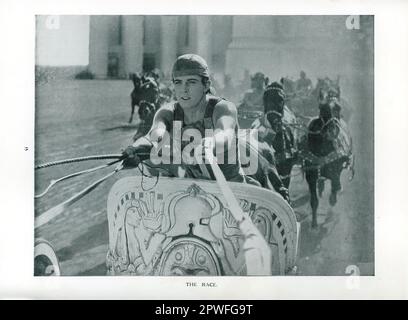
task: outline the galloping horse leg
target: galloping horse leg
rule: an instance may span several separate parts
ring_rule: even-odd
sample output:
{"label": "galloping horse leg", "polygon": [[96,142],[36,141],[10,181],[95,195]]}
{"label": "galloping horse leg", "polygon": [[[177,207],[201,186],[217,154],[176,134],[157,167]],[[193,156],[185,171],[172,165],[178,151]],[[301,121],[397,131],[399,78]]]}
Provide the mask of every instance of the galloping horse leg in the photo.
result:
{"label": "galloping horse leg", "polygon": [[134,114],[135,106],[132,102],[131,109],[131,113],[129,121],[129,124],[132,123]]}
{"label": "galloping horse leg", "polygon": [[293,160],[289,159],[276,165],[277,170],[279,174],[281,177],[282,182],[285,187],[285,188],[289,189],[290,182],[291,178],[290,176],[293,165],[292,161]]}
{"label": "galloping horse leg", "polygon": [[337,192],[333,192],[333,189],[332,191],[329,198],[329,203],[331,206],[335,206],[335,205],[337,202]]}
{"label": "galloping horse leg", "polygon": [[308,183],[311,198],[312,218],[312,228],[317,228],[317,210],[319,203],[319,202],[317,194],[317,189],[318,171],[314,169],[310,170],[306,170],[306,179]]}
{"label": "galloping horse leg", "polygon": [[325,179],[321,177],[317,180],[317,185],[319,197],[323,197],[322,196],[324,190],[325,184]]}
{"label": "galloping horse leg", "polygon": [[340,179],[342,168],[342,162],[338,161],[331,164],[330,172],[331,186],[331,193],[329,199],[329,203],[332,207],[333,206],[337,203],[337,194],[341,189],[341,183]]}
{"label": "galloping horse leg", "polygon": [[335,173],[337,174],[334,174],[331,180],[331,193],[329,199],[329,203],[332,207],[333,206],[337,203],[337,194],[338,192],[341,188],[340,177],[340,173]]}

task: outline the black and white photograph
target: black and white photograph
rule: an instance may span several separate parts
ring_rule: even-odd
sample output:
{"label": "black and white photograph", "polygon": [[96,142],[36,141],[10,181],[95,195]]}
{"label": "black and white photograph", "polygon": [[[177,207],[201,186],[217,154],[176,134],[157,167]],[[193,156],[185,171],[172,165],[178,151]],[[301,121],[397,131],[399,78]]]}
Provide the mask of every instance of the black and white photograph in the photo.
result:
{"label": "black and white photograph", "polygon": [[406,189],[408,170],[406,165],[407,99],[408,42],[407,5],[401,1],[374,0],[372,6],[346,0],[331,2],[314,0],[307,4],[296,0],[273,4],[258,0],[197,3],[193,7],[188,0],[173,3],[159,0],[138,3],[126,0],[51,4],[45,0],[34,4],[19,0],[1,3],[0,26],[3,41],[0,74],[4,115],[2,125],[2,222],[0,226],[0,299],[169,299],[194,300],[257,299],[406,299],[407,242]]}
{"label": "black and white photograph", "polygon": [[40,15],[36,17],[35,116],[35,275],[88,276],[120,275],[137,276],[206,276],[283,275],[344,276],[353,271],[363,275],[374,275],[374,143],[364,138],[373,135],[374,71],[374,16],[280,16],[122,15],[60,16]]}

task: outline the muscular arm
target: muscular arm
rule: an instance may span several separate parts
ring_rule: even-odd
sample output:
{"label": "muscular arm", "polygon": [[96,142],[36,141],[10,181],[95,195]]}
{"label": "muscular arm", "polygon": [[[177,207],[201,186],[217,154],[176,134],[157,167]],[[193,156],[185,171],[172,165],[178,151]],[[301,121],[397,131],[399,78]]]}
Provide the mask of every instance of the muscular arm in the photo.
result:
{"label": "muscular arm", "polygon": [[235,129],[237,125],[238,121],[237,116],[237,108],[233,103],[228,101],[222,100],[215,107],[213,115],[214,131],[214,144],[217,148],[217,150],[223,150],[231,148],[234,144],[236,136]]}
{"label": "muscular arm", "polygon": [[158,136],[162,137],[166,131],[169,132],[171,127],[171,123],[173,119],[173,111],[170,106],[168,107],[163,107],[157,111],[157,112],[153,120],[152,126],[150,130],[146,136],[150,138],[150,139]]}
{"label": "muscular arm", "polygon": [[136,153],[140,160],[144,160],[149,159],[150,152],[153,146],[157,143],[159,139],[163,137],[165,133],[169,131],[172,119],[173,119],[173,110],[169,107],[164,107],[158,110],[153,120],[152,127],[148,133],[144,136],[135,141],[132,146],[136,149]]}

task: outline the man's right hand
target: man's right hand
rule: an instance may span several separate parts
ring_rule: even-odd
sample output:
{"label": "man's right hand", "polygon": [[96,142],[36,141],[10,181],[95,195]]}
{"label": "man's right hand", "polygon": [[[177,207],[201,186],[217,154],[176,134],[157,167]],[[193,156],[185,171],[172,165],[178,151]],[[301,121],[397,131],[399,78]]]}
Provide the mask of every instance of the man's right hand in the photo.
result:
{"label": "man's right hand", "polygon": [[132,146],[128,146],[123,152],[122,155],[124,159],[123,162],[124,167],[134,167],[138,166],[141,161],[141,160],[137,154],[137,148]]}

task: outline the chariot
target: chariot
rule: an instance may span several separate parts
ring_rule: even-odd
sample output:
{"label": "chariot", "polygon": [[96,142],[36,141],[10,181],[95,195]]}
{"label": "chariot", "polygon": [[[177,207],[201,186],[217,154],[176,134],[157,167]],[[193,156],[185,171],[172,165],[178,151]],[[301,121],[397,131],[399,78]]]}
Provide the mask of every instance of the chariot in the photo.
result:
{"label": "chariot", "polygon": [[[106,257],[106,271],[107,275],[198,276],[276,275],[290,274],[295,270],[299,233],[299,226],[292,208],[278,193],[256,186],[244,183],[228,182],[218,176],[216,181],[210,180],[158,176],[149,178],[135,174],[135,169],[121,172],[121,177],[111,187],[107,201],[107,219],[109,234],[109,247]],[[35,245],[35,275],[39,276],[64,274],[59,265],[57,256],[51,244],[39,238]],[[47,223],[63,212],[67,207],[106,180],[122,168],[120,164],[115,171],[94,183],[70,199],[38,216],[35,221],[36,228]],[[259,271],[259,264],[264,264],[264,271]],[[146,189],[146,185],[153,186]]]}

